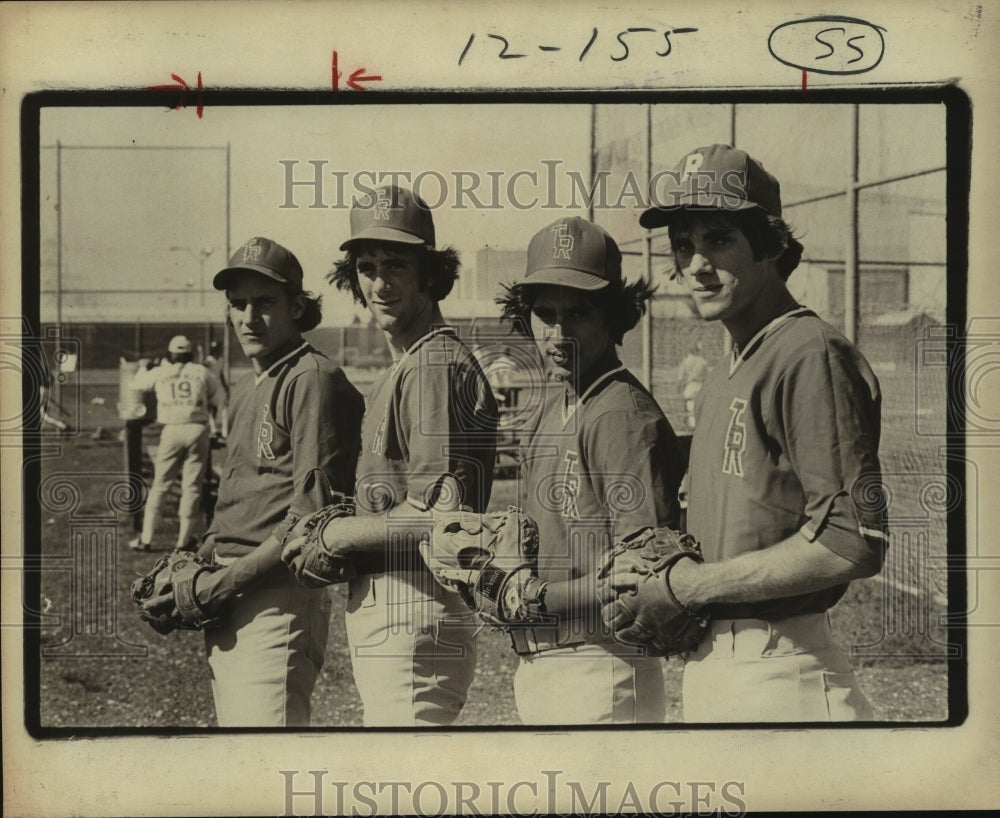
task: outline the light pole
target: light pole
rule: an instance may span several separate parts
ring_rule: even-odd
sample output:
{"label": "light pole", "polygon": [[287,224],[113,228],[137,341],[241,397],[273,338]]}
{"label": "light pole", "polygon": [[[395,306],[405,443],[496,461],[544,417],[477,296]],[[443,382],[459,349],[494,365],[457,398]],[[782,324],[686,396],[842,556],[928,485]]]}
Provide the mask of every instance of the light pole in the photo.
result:
{"label": "light pole", "polygon": [[205,261],[214,253],[214,248],[210,248],[196,249],[191,247],[181,246],[173,246],[169,249],[174,252],[181,251],[190,253],[198,259],[200,268],[199,289],[199,304],[204,307],[205,283],[204,279]]}

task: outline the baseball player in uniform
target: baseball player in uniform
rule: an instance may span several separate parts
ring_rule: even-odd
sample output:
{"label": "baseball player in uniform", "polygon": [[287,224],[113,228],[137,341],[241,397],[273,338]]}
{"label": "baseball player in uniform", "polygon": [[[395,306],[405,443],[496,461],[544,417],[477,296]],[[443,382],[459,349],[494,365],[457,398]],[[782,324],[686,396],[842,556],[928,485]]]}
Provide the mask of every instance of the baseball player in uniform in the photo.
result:
{"label": "baseball player in uniform", "polygon": [[41,429],[47,423],[55,427],[60,434],[68,435],[72,433],[72,428],[65,422],[53,416],[48,413],[49,404],[51,396],[51,389],[55,379],[51,372],[46,371],[39,386],[39,401],[40,423]]}
{"label": "baseball player in uniform", "polygon": [[224,402],[216,413],[215,420],[216,429],[224,438],[228,433],[228,406],[230,391],[226,375],[223,357],[224,352],[222,343],[214,340],[209,343],[208,352],[202,363],[220,382],[224,397]]}
{"label": "baseball player in uniform", "polygon": [[682,387],[682,393],[685,401],[686,421],[689,429],[693,429],[695,425],[694,407],[696,398],[701,389],[709,368],[708,362],[702,355],[702,343],[698,341],[692,345],[688,354],[683,358],[678,367],[678,374]]}
{"label": "baseball player in uniform", "polygon": [[437,585],[418,552],[419,537],[433,525],[433,511],[486,511],[492,485],[498,415],[492,390],[471,352],[444,322],[439,306],[457,279],[459,260],[453,248],[436,249],[432,217],[427,205],[406,188],[387,186],[376,189],[371,201],[356,203],[351,212],[351,237],[340,246],[346,252],[328,278],[368,307],[376,324],[383,330],[393,363],[377,377],[367,396],[355,490],[356,517],[336,520],[323,530],[324,542],[336,553],[352,557],[359,574],[350,584],[346,623],[355,681],[363,703],[365,726],[425,726],[450,724],[460,715],[475,668],[477,623],[458,595]]}
{"label": "baseball player in uniform", "polygon": [[348,493],[352,487],[364,400],[342,371],[301,337],[321,320],[319,299],[303,289],[303,271],[294,254],[270,239],[255,236],[238,249],[212,283],[227,296],[227,319],[254,369],[233,386],[230,408],[230,431],[214,518],[198,553],[226,567],[200,577],[194,592],[203,611],[223,617],[220,625],[204,632],[219,726],[308,726],[311,694],[324,658],[330,609],[326,591],[302,588],[280,563],[281,539],[296,519],[330,503],[335,492]]}
{"label": "baseball player in uniform", "polygon": [[880,395],[878,382],[865,358],[839,332],[794,300],[785,285],[803,250],[782,218],[779,182],[743,151],[715,144],[689,153],[676,168],[676,185],[662,206],[645,210],[639,222],[647,228],[667,226],[679,274],[704,319],[721,321],[733,340],[732,354],[715,365],[698,397],[697,420],[690,456],[689,532],[700,541],[706,563],[681,559],[668,578],[676,598],[688,608],[709,610],[713,621],[708,635],[686,663],[683,688],[684,718],[691,722],[865,720],[873,716],[846,657],[832,640],[827,611],[842,597],[850,580],[879,572],[887,543],[879,459]]}
{"label": "baseball player in uniform", "polygon": [[551,387],[534,431],[526,434],[520,454],[522,507],[539,528],[539,577],[548,584],[536,605],[557,625],[511,631],[520,661],[514,679],[519,718],[526,724],[570,724],[662,722],[665,710],[662,659],[643,656],[641,651],[616,644],[596,611],[595,571],[615,539],[642,526],[677,525],[677,489],[684,471],[674,432],[654,398],[620,362],[615,349],[640,318],[653,291],[645,281],[626,284],[621,277],[621,252],[612,237],[599,227],[581,218],[561,218],[538,232],[529,243],[526,275],[498,300],[515,327],[530,328]]}
{"label": "baseball player in uniform", "polygon": [[157,403],[157,420],[163,424],[154,466],[154,478],[145,506],[142,533],[127,544],[132,550],[149,551],[156,530],[164,497],[174,479],[181,474],[181,494],[178,511],[179,527],[176,543],[178,550],[194,547],[197,543],[193,530],[209,453],[209,417],[224,402],[222,385],[205,367],[194,362],[191,342],[185,336],[179,335],[171,339],[166,357],[159,366],[138,372],[133,380],[133,388],[138,391],[155,391]]}

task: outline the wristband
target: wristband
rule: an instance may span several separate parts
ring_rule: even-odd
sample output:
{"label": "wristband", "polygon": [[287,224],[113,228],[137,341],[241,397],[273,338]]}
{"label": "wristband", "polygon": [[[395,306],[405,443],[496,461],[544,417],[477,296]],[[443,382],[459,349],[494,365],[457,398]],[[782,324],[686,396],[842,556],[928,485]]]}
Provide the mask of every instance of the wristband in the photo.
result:
{"label": "wristband", "polygon": [[547,612],[545,604],[545,598],[549,585],[548,581],[544,581],[532,576],[525,583],[522,589],[522,603],[527,610],[530,618],[535,618],[539,615]]}
{"label": "wristband", "polygon": [[538,620],[540,614],[545,612],[544,598],[548,587],[548,582],[543,581],[527,572],[526,568],[508,576],[505,580],[502,595],[502,612],[505,619],[513,623]]}

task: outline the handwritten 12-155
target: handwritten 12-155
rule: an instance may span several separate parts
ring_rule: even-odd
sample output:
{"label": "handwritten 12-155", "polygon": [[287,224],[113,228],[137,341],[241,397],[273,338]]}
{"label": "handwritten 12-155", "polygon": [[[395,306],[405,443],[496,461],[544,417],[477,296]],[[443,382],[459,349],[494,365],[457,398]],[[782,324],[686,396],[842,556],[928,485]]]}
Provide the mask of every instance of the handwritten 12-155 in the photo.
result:
{"label": "handwritten 12-155", "polygon": [[[697,28],[688,27],[676,28],[629,27],[620,31],[616,35],[607,34],[602,38],[607,40],[611,50],[604,52],[611,61],[620,62],[629,58],[634,49],[639,53],[654,54],[659,57],[667,57],[673,50],[671,36],[696,32]],[[555,44],[551,41],[536,45],[537,52],[558,52],[565,51],[581,62],[590,54],[596,43],[602,36],[597,27],[593,27],[589,35],[571,39],[566,37]],[[490,57],[504,60],[525,58],[532,55],[523,49],[523,42],[516,45],[517,50],[512,50],[510,39],[499,34],[487,33],[485,37],[493,43],[484,42],[483,48]],[[476,33],[471,33],[458,59],[458,64],[462,65],[476,40]],[[601,45],[595,55],[601,54]]]}

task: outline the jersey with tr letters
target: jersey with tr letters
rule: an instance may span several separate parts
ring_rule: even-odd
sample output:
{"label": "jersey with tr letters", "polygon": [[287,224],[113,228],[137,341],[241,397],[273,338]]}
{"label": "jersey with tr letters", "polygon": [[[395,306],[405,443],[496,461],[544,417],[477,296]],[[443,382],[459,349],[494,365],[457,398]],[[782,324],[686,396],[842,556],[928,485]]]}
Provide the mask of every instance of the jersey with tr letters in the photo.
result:
{"label": "jersey with tr letters", "polygon": [[[603,557],[602,550],[618,539],[646,526],[677,525],[678,509],[677,490],[684,473],[675,433],[655,400],[626,368],[618,366],[599,378],[571,410],[567,409],[563,386],[548,388],[543,411],[536,427],[521,447],[523,510],[539,524],[541,578],[569,580],[591,573]],[[546,565],[554,575],[546,576]]]}
{"label": "jersey with tr letters", "polygon": [[[355,493],[358,516],[377,515],[407,501],[419,509],[455,504],[476,512],[486,511],[492,487],[498,412],[493,392],[475,358],[450,327],[440,327],[417,340],[403,356],[380,375],[370,388],[362,430],[362,442]],[[460,496],[449,496],[455,485]]]}
{"label": "jersey with tr letters", "polygon": [[[689,532],[700,541],[706,561],[716,561],[768,547],[798,532],[857,564],[880,566],[887,538],[878,455],[881,397],[877,378],[857,348],[811,311],[803,308],[779,316],[753,338],[740,355],[717,362],[697,399],[697,421],[690,455]],[[825,611],[844,595],[846,584],[813,593],[745,605],[719,605],[712,611],[716,617],[767,619]]]}
{"label": "jersey with tr letters", "polygon": [[[521,447],[522,508],[539,526],[538,574],[543,580],[563,582],[592,576],[616,540],[650,525],[677,527],[679,511],[677,493],[683,474],[683,464],[674,432],[656,401],[628,370],[620,365],[601,376],[579,400],[571,412],[567,408],[565,388],[551,387],[536,428]],[[575,589],[587,597],[570,604],[578,605],[582,615],[566,617],[555,627],[533,628],[535,640],[555,644],[610,643],[613,639],[597,613],[589,614],[597,587]]]}
{"label": "jersey with tr letters", "polygon": [[230,404],[230,432],[213,522],[206,536],[221,557],[241,556],[273,534],[280,539],[292,520],[330,503],[333,492],[351,493],[357,459],[361,419],[365,407],[362,396],[341,370],[305,341],[258,376],[250,373],[234,384]]}

